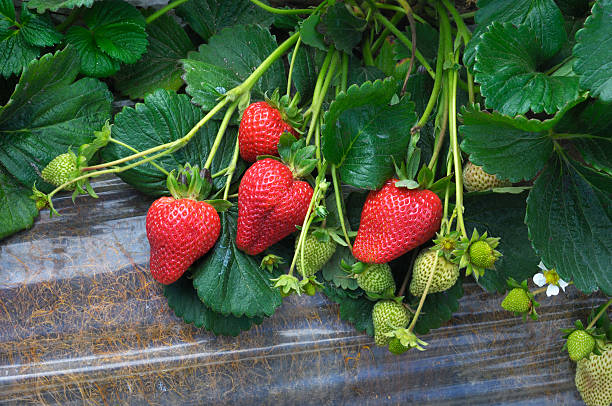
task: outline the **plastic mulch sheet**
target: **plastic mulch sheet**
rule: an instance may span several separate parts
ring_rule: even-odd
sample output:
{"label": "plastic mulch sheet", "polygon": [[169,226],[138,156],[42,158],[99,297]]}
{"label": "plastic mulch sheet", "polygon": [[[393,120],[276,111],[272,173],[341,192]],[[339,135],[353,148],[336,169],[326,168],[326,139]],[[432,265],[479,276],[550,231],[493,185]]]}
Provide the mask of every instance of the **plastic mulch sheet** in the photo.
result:
{"label": "plastic mulch sheet", "polygon": [[147,274],[148,246],[145,234],[145,213],[152,199],[142,196],[115,178],[95,182],[100,200],[80,196],[74,206],[68,195],[55,200],[61,216],[50,218],[44,210],[32,229],[0,241],[0,404],[110,405],[115,404],[275,404],[398,404],[409,400],[423,405],[582,405],[573,382],[574,367],[562,350],[561,328],[570,327],[578,317],[584,320],[592,307],[603,301],[601,297],[580,295],[570,286],[568,294],[542,300],[540,322],[525,322],[500,309],[501,296],[485,294],[476,284],[467,284],[460,308],[448,324],[422,338],[430,344],[425,352],[413,350],[399,357],[373,345],[373,340],[339,319],[337,306],[321,296],[288,298],[273,317],[236,337],[218,337],[180,321],[168,307],[160,286]]}

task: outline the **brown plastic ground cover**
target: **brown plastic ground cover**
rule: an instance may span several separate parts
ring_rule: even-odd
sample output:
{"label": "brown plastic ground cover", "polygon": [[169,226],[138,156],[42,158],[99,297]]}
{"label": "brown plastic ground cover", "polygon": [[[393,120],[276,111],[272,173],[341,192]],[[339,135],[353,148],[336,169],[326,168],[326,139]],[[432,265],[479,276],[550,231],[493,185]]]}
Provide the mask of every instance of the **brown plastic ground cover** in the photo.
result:
{"label": "brown plastic ground cover", "polygon": [[168,309],[160,287],[147,272],[148,251],[143,218],[152,199],[139,194],[116,179],[110,178],[95,183],[100,199],[79,198],[75,207],[67,196],[57,200],[56,207],[63,216],[50,219],[44,211],[33,229],[0,241],[0,404],[112,405],[117,404],[190,405],[227,403],[240,405],[267,404],[398,404],[409,400],[425,405],[582,405],[573,383],[574,366],[561,350],[563,343],[559,329],[571,326],[576,318],[584,319],[592,307],[603,301],[602,297],[581,295],[570,287],[567,294],[542,300],[541,321],[526,323],[499,309],[500,296],[486,294],[474,283],[466,284],[466,295],[450,323],[422,338],[430,344],[427,351],[395,356],[373,345],[373,341],[339,319],[337,306],[321,296],[288,298],[274,316],[237,337],[218,337],[182,322]]}

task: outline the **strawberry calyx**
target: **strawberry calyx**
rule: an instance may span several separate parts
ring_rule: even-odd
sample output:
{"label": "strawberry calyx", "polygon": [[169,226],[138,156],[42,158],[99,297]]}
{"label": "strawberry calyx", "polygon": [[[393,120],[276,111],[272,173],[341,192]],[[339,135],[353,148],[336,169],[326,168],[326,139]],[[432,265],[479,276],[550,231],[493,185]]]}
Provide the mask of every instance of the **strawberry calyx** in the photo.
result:
{"label": "strawberry calyx", "polygon": [[281,159],[289,168],[293,174],[294,178],[303,178],[310,174],[317,164],[317,160],[313,158],[316,147],[313,145],[306,146],[304,139],[297,140],[292,134],[286,132],[281,135],[278,147],[278,151]]}
{"label": "strawberry calyx", "polygon": [[280,96],[279,89],[276,89],[270,97],[265,94],[265,101],[272,107],[278,110],[283,121],[291,126],[295,132],[301,134],[300,128],[303,126],[304,120],[301,110],[297,106],[300,99],[299,91],[291,99],[286,95]]}
{"label": "strawberry calyx", "polygon": [[265,269],[269,271],[270,272],[272,272],[282,264],[286,262],[284,260],[282,257],[272,254],[267,254],[262,260],[260,264],[260,269]]}
{"label": "strawberry calyx", "polygon": [[486,230],[481,236],[475,228],[470,238],[462,238],[456,249],[452,253],[454,257],[453,262],[458,263],[461,269],[466,268],[466,276],[473,274],[477,281],[479,277],[484,275],[486,269],[495,270],[495,263],[498,258],[502,256],[500,252],[494,249],[499,245],[500,238],[492,237],[488,237]]}
{"label": "strawberry calyx", "polygon": [[387,337],[398,340],[402,347],[407,348],[405,349],[415,348],[420,351],[426,351],[425,347],[429,344],[428,343],[418,338],[410,329],[406,328],[400,328],[394,330],[390,332],[382,333]]}
{"label": "strawberry calyx", "polygon": [[184,166],[180,166],[178,172],[174,170],[170,172],[167,178],[167,187],[171,195],[176,199],[189,199],[199,201],[204,200],[209,194],[212,189],[212,179],[209,169],[203,169],[201,171],[197,165],[192,166],[187,162]]}

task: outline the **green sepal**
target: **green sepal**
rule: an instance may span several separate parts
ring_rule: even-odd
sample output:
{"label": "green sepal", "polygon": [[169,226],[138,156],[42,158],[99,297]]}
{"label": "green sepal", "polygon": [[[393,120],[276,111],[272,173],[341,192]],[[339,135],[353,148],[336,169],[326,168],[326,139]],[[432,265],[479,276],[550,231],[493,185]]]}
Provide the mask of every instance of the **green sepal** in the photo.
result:
{"label": "green sepal", "polygon": [[317,164],[317,160],[313,158],[316,147],[313,145],[306,146],[304,139],[297,140],[291,133],[286,132],[281,135],[278,146],[278,151],[282,161],[289,167],[295,178],[302,178],[310,174]]}
{"label": "green sepal", "polygon": [[435,239],[433,240],[434,244],[434,248],[438,250],[438,255],[440,255],[450,262],[455,262],[456,259],[454,255],[455,251],[459,245],[461,234],[457,231],[452,231],[446,234],[438,232]]}
{"label": "green sepal", "polygon": [[260,269],[265,269],[269,271],[269,272],[273,272],[279,265],[286,263],[282,257],[272,254],[267,254],[262,260],[260,265]]}
{"label": "green sepal", "polygon": [[287,94],[280,97],[279,89],[275,89],[272,96],[268,97],[266,93],[265,100],[269,105],[278,110],[283,121],[291,126],[296,132],[301,133],[300,128],[303,126],[304,118],[300,110],[297,106],[300,100],[300,95],[298,91],[291,100]]}
{"label": "green sepal", "polygon": [[215,199],[211,200],[205,200],[203,201],[209,204],[219,213],[227,211],[229,209],[234,206],[233,203],[223,199]]}
{"label": "green sepal", "polygon": [[358,274],[363,273],[367,268],[367,264],[366,264],[362,262],[356,262],[355,264],[351,265],[348,264],[343,260],[342,259],[341,264],[342,269],[348,273],[351,273],[355,275]]}
{"label": "green sepal", "polygon": [[488,237],[486,231],[481,235],[479,235],[478,230],[474,229],[471,237],[462,239],[457,248],[453,253],[454,258],[453,262],[459,264],[460,269],[466,268],[466,276],[473,274],[476,281],[480,277],[484,275],[486,269],[496,270],[494,264],[490,267],[484,268],[476,265],[471,262],[469,251],[471,245],[478,241],[483,241],[487,243],[492,250],[492,254],[496,260],[503,255],[500,252],[494,249],[499,245],[500,238],[492,237]]}
{"label": "green sepal", "polygon": [[411,348],[415,348],[420,351],[425,351],[424,347],[428,345],[428,343],[418,338],[413,332],[406,328],[400,328],[388,333],[384,333],[385,336],[392,338],[397,338],[404,347]]}
{"label": "green sepal", "polygon": [[[392,287],[383,292],[384,293],[379,294],[371,292],[365,292],[368,299],[373,301],[384,300],[391,300],[398,301],[393,287]],[[401,303],[401,299],[399,302]]]}
{"label": "green sepal", "polygon": [[324,290],[324,285],[317,281],[315,275],[311,276],[300,281],[300,288],[303,292],[309,296],[315,296],[316,292]]}
{"label": "green sepal", "polygon": [[54,207],[52,203],[51,199],[49,199],[48,195],[44,193],[37,189],[35,182],[32,189],[33,194],[29,197],[35,201],[36,207],[39,211],[40,210],[48,206],[50,213],[49,213],[51,218],[54,214],[59,216],[59,214]]}
{"label": "green sepal", "polygon": [[274,283],[273,287],[279,290],[282,297],[286,297],[295,294],[302,295],[302,288],[298,279],[292,275],[284,274],[277,278],[269,279]]}
{"label": "green sepal", "polygon": [[172,196],[176,199],[181,199],[185,198],[200,201],[206,199],[212,189],[212,178],[208,169],[204,169],[200,170],[198,165],[193,166],[188,163],[180,167],[176,175],[174,170],[167,176],[167,187]]}
{"label": "green sepal", "polygon": [[433,184],[434,178],[434,174],[432,170],[430,169],[425,165],[423,165],[417,176],[417,180],[421,188],[425,189],[429,189]]}
{"label": "green sepal", "polygon": [[94,140],[90,143],[81,145],[78,150],[77,159],[77,167],[79,170],[84,167],[86,167],[93,156],[97,151],[106,146],[109,142],[111,138],[111,126],[109,120],[107,120],[100,131],[94,131]]}

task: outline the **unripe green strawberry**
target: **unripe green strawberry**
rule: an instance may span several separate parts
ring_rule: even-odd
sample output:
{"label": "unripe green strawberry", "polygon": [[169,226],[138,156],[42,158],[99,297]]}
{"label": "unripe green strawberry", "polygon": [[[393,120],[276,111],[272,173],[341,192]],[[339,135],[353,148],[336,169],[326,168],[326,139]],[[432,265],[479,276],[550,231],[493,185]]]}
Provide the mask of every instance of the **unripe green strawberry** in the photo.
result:
{"label": "unripe green strawberry", "polygon": [[[307,278],[318,272],[329,260],[335,252],[336,248],[336,244],[331,237],[326,242],[320,241],[314,234],[308,234],[304,240],[304,262],[302,265],[301,256],[298,252],[297,261],[297,270],[303,277]],[[296,238],[296,248],[298,241]]]}
{"label": "unripe green strawberry", "polygon": [[374,306],[372,312],[372,316],[374,328],[376,345],[381,346],[385,346],[390,342],[391,338],[384,335],[400,328],[405,328],[409,322],[409,317],[407,309],[400,303],[390,300],[380,300]]}
{"label": "unripe green strawberry", "polygon": [[[434,272],[433,266],[437,255],[437,251],[431,250],[423,250],[417,257],[414,264],[411,283],[409,288],[412,295],[417,296],[421,296],[425,289],[428,280],[432,272]],[[460,274],[458,265],[450,262],[442,256],[439,256],[432,282],[428,291],[430,293],[442,292],[454,286]]]}
{"label": "unripe green strawberry", "polygon": [[479,240],[470,245],[469,249],[470,261],[472,264],[481,268],[492,268],[497,258],[494,254],[493,248],[485,241]]}
{"label": "unripe green strawberry", "polygon": [[504,299],[501,304],[502,308],[509,311],[519,313],[524,313],[529,311],[531,306],[531,300],[527,293],[524,289],[520,288],[513,288]]}
{"label": "unripe green strawberry", "polygon": [[587,406],[610,406],[612,403],[612,344],[608,344],[602,352],[602,355],[592,355],[587,359],[578,360],[576,371],[575,382],[577,388],[581,395],[583,400]]}
{"label": "unripe green strawberry", "polygon": [[364,272],[356,275],[356,279],[360,288],[369,293],[379,294],[388,293],[393,294],[396,287],[394,279],[389,265],[385,263],[383,264],[369,264]]}
{"label": "unripe green strawberry", "polygon": [[475,165],[468,161],[463,170],[463,182],[465,189],[469,192],[490,190],[489,189],[508,186],[512,185],[508,181],[499,179],[496,175],[492,175],[485,172],[482,167]]}
{"label": "unripe green strawberry", "polygon": [[[72,174],[76,169],[76,159],[74,155],[69,153],[65,153],[59,155],[49,162],[49,164],[42,170],[41,177],[47,182],[55,186],[60,186],[70,180]],[[71,184],[64,189],[69,190],[74,190],[76,185]]]}
{"label": "unripe green strawberry", "polygon": [[567,347],[570,358],[574,361],[578,361],[588,356],[593,350],[595,346],[595,338],[587,332],[583,330],[575,330],[568,336],[567,341]]}
{"label": "unripe green strawberry", "polygon": [[398,355],[405,353],[409,348],[403,345],[398,338],[392,338],[389,343],[388,348],[391,353]]}

